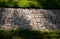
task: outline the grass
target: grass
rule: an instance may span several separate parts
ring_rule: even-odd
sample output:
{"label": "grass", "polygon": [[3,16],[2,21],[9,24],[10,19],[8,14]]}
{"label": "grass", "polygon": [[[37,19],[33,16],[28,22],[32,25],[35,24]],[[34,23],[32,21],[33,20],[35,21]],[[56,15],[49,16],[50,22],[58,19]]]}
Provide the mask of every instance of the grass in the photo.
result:
{"label": "grass", "polygon": [[50,8],[55,9],[57,8],[58,10],[60,7],[60,0],[49,0],[51,1],[47,0],[0,0],[0,7],[14,7],[27,8],[43,8],[47,9],[49,8],[52,9]]}
{"label": "grass", "polygon": [[17,29],[15,30],[0,30],[0,39],[60,39],[60,32],[52,31],[42,31],[34,30],[22,29]]}

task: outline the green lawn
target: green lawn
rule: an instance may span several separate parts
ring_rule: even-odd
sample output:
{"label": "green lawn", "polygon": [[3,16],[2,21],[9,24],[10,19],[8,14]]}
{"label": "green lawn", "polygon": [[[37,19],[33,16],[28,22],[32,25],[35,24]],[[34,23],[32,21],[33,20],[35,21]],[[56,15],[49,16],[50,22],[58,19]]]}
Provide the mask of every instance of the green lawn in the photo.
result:
{"label": "green lawn", "polygon": [[60,0],[0,0],[0,7],[15,7],[28,8],[60,8]]}
{"label": "green lawn", "polygon": [[60,32],[54,31],[41,31],[33,30],[21,29],[17,29],[15,30],[0,30],[0,39],[60,39]]}

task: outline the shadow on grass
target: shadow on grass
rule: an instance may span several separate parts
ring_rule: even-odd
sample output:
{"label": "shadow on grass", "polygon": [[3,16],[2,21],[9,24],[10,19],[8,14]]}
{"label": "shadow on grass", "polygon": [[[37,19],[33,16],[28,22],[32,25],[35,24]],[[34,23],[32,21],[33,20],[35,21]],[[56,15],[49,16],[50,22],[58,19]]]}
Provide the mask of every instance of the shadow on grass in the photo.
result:
{"label": "shadow on grass", "polygon": [[19,29],[15,30],[0,30],[0,39],[60,39],[60,32],[50,31],[52,32],[47,31],[49,32],[42,31],[32,30],[22,29]]}
{"label": "shadow on grass", "polygon": [[[51,0],[49,1],[49,0],[29,0],[29,1],[33,1],[33,2],[30,2],[30,5],[29,2],[27,3],[27,2],[24,2],[26,4],[18,5],[19,2],[13,2],[10,0],[11,1],[5,2],[5,1],[0,2],[0,7],[16,7],[17,8],[21,7],[21,8],[27,8],[28,7],[29,8],[59,9],[60,8],[60,1],[59,0]],[[34,3],[35,1],[39,3]],[[25,0],[25,1],[28,1],[28,0]],[[20,1],[21,1],[21,0]],[[38,5],[37,5],[38,4]],[[23,5],[23,6],[22,5]],[[22,6],[22,7],[21,6]]]}

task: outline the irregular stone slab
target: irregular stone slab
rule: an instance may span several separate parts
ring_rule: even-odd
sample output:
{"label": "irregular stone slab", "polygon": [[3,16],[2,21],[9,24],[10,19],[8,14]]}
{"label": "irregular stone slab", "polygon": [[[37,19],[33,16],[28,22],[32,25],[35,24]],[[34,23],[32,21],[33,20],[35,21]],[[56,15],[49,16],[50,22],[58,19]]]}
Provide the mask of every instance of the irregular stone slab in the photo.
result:
{"label": "irregular stone slab", "polygon": [[56,10],[48,9],[49,10],[45,9],[29,9],[15,8],[4,8],[4,10],[1,10],[1,8],[0,8],[1,12],[0,10],[0,15],[1,16],[3,17],[0,17],[1,20],[0,19],[0,24],[2,28],[11,29],[18,27],[19,28],[29,29],[36,30],[60,30],[60,19],[59,21],[60,17],[60,10]]}

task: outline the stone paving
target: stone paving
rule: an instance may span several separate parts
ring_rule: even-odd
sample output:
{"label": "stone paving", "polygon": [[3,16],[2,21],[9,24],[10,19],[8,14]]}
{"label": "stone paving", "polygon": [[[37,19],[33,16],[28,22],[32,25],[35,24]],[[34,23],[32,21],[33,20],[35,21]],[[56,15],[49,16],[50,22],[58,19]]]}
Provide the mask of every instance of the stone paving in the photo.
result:
{"label": "stone paving", "polygon": [[[3,8],[6,10],[1,12],[2,14],[2,19],[1,17],[2,20],[1,21],[5,20],[4,21],[4,25],[2,22],[2,26],[0,23],[1,27],[2,27],[6,29],[9,29],[17,27],[28,29],[39,30],[59,30],[60,23],[59,25],[58,22],[60,22],[60,21],[56,21],[60,18],[59,17],[60,14],[58,14],[58,11],[60,13],[59,11],[60,11],[60,10],[51,10],[41,9],[29,9],[15,8]],[[0,7],[0,9],[1,9],[1,8]],[[57,18],[57,19],[56,20],[56,18]]]}

